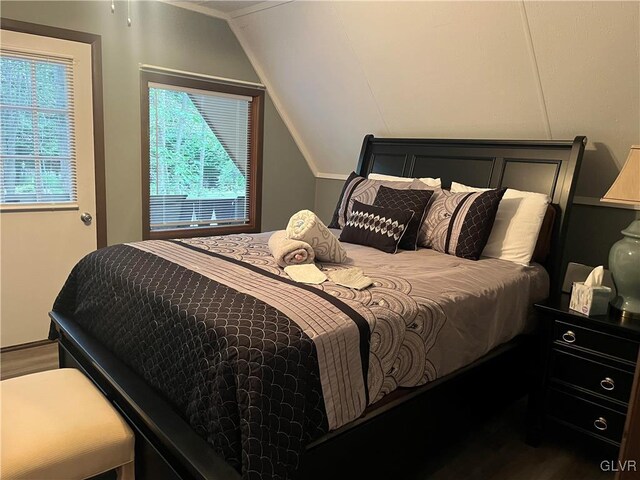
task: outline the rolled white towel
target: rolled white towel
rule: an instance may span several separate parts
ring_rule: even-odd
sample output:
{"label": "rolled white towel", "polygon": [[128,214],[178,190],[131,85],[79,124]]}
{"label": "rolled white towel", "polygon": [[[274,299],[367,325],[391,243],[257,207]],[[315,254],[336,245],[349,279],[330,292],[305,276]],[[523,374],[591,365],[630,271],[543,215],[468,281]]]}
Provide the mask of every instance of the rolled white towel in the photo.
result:
{"label": "rolled white towel", "polygon": [[313,248],[316,257],[319,261],[335,263],[343,263],[347,258],[347,253],[338,240],[317,216],[312,212],[308,210],[301,210],[291,217],[286,229],[287,237],[291,239],[298,240],[308,243]]}
{"label": "rolled white towel", "polygon": [[306,242],[288,238],[285,231],[281,230],[273,233],[268,241],[268,246],[272,254],[279,266],[284,267],[292,265],[296,265],[313,263],[315,256],[313,248]]}

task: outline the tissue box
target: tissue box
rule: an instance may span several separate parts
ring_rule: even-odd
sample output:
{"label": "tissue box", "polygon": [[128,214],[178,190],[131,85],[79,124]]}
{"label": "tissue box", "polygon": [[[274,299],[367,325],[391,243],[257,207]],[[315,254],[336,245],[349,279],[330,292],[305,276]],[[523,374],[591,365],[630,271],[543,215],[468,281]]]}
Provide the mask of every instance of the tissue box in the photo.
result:
{"label": "tissue box", "polygon": [[573,285],[569,308],[585,315],[603,315],[607,313],[608,305],[611,292],[611,288],[603,286],[599,286],[595,287],[586,285],[582,282],[574,282]]}

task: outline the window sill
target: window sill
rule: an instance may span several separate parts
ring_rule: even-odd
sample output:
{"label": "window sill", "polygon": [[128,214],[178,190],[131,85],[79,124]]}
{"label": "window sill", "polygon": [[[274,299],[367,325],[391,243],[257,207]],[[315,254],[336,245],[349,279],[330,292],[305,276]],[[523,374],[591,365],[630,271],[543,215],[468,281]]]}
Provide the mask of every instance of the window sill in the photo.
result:
{"label": "window sill", "polygon": [[251,233],[256,233],[260,232],[259,226],[252,224],[218,227],[210,227],[166,230],[158,231],[144,232],[143,237],[144,240],[162,240],[180,238],[187,238],[236,234]]}

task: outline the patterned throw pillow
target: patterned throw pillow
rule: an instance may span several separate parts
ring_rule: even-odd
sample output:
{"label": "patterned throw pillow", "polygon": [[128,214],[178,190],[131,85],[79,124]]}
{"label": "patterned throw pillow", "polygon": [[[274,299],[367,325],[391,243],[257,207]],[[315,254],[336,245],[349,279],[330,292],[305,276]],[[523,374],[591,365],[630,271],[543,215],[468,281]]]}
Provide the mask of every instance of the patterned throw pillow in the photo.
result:
{"label": "patterned throw pillow", "polygon": [[340,235],[340,241],[370,246],[388,253],[396,253],[398,245],[414,215],[413,211],[384,208],[365,204],[355,201],[350,215]]}
{"label": "patterned throw pillow", "polygon": [[329,228],[343,228],[350,214],[355,201],[370,205],[373,204],[380,186],[385,186],[397,189],[406,190],[410,189],[419,190],[433,190],[437,187],[430,187],[421,181],[416,179],[408,182],[400,182],[396,181],[367,179],[352,172],[345,183],[337,205],[332,218]]}
{"label": "patterned throw pillow", "polygon": [[418,233],[426,212],[427,206],[433,194],[433,190],[400,190],[383,186],[380,186],[373,205],[385,208],[390,208],[413,211],[414,215],[408,225],[405,233],[400,242],[399,247],[406,250],[417,250],[417,245]]}
{"label": "patterned throw pillow", "polygon": [[431,204],[421,228],[419,236],[419,244],[430,247],[437,251],[472,260],[477,260],[485,247],[491,231],[499,204],[506,190],[505,188],[497,190],[489,190],[484,192],[454,193],[444,190],[440,192]]}

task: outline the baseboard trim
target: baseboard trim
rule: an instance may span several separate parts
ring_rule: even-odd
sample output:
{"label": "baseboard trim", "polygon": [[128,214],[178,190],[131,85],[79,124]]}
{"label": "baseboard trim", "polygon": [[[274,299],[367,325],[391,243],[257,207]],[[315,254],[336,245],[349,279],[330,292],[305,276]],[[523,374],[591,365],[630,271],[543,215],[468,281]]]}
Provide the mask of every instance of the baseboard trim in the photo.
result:
{"label": "baseboard trim", "polygon": [[0,349],[0,353],[3,353],[31,348],[50,344],[57,343],[57,340],[42,339],[44,340],[41,340],[20,344],[2,347]]}

